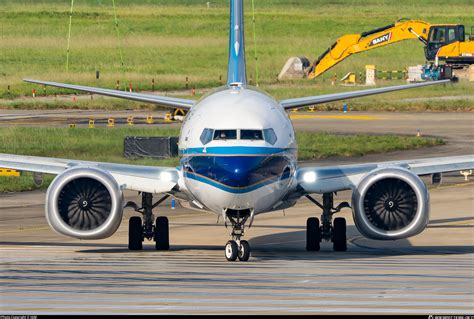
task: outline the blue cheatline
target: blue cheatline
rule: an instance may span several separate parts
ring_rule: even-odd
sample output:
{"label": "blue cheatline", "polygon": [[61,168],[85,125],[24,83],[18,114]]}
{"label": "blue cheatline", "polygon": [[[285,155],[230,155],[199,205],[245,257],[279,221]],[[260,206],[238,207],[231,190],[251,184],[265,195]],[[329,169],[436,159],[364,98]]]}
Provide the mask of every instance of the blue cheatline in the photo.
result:
{"label": "blue cheatline", "polygon": [[292,153],[296,152],[296,149],[288,148],[262,147],[240,146],[217,146],[215,147],[202,147],[182,149],[178,150],[180,155],[194,155],[198,154],[209,155],[270,155],[278,155],[282,153]]}

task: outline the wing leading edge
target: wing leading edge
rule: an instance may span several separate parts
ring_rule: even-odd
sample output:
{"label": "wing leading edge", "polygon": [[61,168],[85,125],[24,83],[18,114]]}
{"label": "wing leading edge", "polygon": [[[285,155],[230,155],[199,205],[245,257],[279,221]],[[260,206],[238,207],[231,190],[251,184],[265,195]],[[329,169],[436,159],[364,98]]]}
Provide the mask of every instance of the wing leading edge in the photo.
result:
{"label": "wing leading edge", "polygon": [[450,82],[450,80],[439,80],[441,81],[426,82],[422,83],[410,84],[386,87],[365,90],[361,90],[349,92],[330,94],[298,98],[289,99],[281,100],[280,105],[285,109],[291,109],[331,102],[367,96],[398,91],[408,89],[417,88],[434,85],[445,84]]}
{"label": "wing leading edge", "polygon": [[170,167],[159,167],[132,165],[85,161],[40,157],[4,154],[0,154],[0,167],[8,168],[23,171],[36,172],[57,175],[70,168],[77,167],[89,167],[104,170],[112,175],[123,189],[153,193],[163,193],[171,191],[177,185],[179,177],[176,168]]}
{"label": "wing leading edge", "polygon": [[472,155],[412,160],[375,163],[352,165],[347,165],[323,167],[305,167],[299,168],[296,174],[297,184],[305,193],[326,193],[352,189],[356,187],[364,176],[373,170],[381,168],[396,167],[407,169],[418,175],[424,175],[470,169],[474,169],[474,153]]}
{"label": "wing leading edge", "polygon": [[54,82],[44,81],[28,79],[24,79],[25,82],[33,83],[50,86],[69,89],[118,98],[126,99],[141,102],[156,104],[164,107],[190,109],[195,104],[194,100],[160,96],[158,95],[137,93],[115,90],[99,88],[84,86],[69,84]]}

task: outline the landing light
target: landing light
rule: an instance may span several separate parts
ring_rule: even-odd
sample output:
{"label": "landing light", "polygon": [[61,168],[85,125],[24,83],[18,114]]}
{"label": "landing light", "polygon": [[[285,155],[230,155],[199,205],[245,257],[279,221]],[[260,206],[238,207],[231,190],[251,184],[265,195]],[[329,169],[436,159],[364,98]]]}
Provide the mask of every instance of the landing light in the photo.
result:
{"label": "landing light", "polygon": [[171,182],[173,180],[173,176],[170,172],[164,171],[160,173],[160,180],[168,182]]}
{"label": "landing light", "polygon": [[317,177],[315,172],[310,171],[305,173],[304,173],[303,177],[303,181],[306,183],[314,183],[316,181]]}

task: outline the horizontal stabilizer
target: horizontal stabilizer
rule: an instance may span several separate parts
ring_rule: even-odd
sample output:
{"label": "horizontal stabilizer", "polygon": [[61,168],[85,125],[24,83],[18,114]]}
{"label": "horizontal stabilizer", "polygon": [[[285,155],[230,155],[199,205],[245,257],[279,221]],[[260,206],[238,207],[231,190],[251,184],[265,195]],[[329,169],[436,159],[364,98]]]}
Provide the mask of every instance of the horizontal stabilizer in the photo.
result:
{"label": "horizontal stabilizer", "polygon": [[441,84],[445,84],[450,82],[450,80],[441,80],[439,81],[427,82],[421,83],[402,85],[378,88],[365,90],[361,90],[349,92],[330,94],[298,98],[282,100],[280,102],[281,106],[285,109],[299,108],[313,105],[344,100],[361,97],[386,93],[398,91],[407,89],[418,88],[426,86]]}
{"label": "horizontal stabilizer", "polygon": [[175,108],[190,109],[195,104],[195,100],[190,100],[178,98],[160,96],[158,95],[137,93],[108,89],[76,85],[53,82],[43,81],[28,79],[24,79],[25,82],[33,83],[50,86],[69,89],[101,95],[147,103],[156,104],[164,107]]}

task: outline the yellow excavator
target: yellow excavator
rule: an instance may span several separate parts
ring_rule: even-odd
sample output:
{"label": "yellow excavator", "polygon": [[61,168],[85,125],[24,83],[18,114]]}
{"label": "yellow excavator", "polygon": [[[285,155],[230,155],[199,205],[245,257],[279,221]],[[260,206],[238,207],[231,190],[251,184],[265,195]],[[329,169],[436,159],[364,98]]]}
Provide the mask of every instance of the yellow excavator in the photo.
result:
{"label": "yellow excavator", "polygon": [[[315,61],[309,70],[307,78],[312,79],[317,77],[335,65],[353,54],[385,46],[400,41],[410,39],[419,39],[425,46],[425,54],[426,60],[430,62],[423,67],[422,78],[427,79],[438,80],[444,78],[452,78],[452,70],[455,69],[467,68],[470,64],[474,64],[474,35],[471,27],[471,35],[467,38],[465,35],[465,29],[463,25],[455,24],[431,24],[427,22],[416,20],[402,19],[392,24],[366,32],[359,34],[350,34],[342,36]],[[438,63],[443,60],[443,64]]]}

